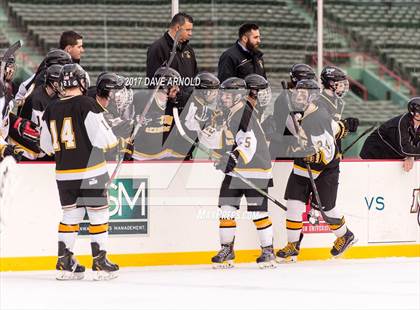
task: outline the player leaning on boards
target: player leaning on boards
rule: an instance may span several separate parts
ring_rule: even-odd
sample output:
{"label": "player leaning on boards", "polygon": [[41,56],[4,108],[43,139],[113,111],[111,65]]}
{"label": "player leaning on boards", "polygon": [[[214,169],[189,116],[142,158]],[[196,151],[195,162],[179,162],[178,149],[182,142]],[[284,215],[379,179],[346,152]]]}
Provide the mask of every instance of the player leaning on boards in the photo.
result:
{"label": "player leaning on boards", "polygon": [[[278,262],[296,261],[299,253],[302,227],[302,214],[305,210],[305,206],[311,193],[314,192],[306,164],[309,163],[325,214],[332,218],[342,218],[339,225],[328,225],[337,237],[331,252],[332,256],[339,256],[355,241],[353,233],[347,229],[344,219],[335,206],[336,195],[338,183],[338,164],[335,160],[338,150],[335,144],[335,136],[333,128],[333,123],[329,114],[322,106],[318,106],[317,102],[320,92],[317,82],[313,80],[301,80],[297,84],[292,97],[292,104],[295,111],[304,111],[300,121],[301,132],[299,132],[299,138],[305,141],[306,149],[313,149],[312,154],[301,158],[296,158],[286,187],[285,198],[287,202],[287,210],[286,223],[288,244],[283,248],[276,253]],[[296,132],[292,128],[290,132]]]}
{"label": "player leaning on boards", "polygon": [[266,118],[262,124],[262,126],[270,143],[269,148],[272,159],[284,159],[286,156],[286,152],[287,142],[285,136],[290,136],[291,134],[286,125],[286,121],[290,112],[288,106],[288,102],[293,90],[298,82],[304,79],[308,79],[310,80],[315,78],[315,73],[311,67],[305,64],[295,64],[289,69],[290,82],[282,81],[282,88],[278,96],[275,101],[273,115]]}
{"label": "player leaning on boards", "polygon": [[420,158],[420,97],[415,97],[410,99],[407,106],[409,112],[393,118],[384,123],[367,138],[360,153],[360,157],[364,159],[403,159],[403,170],[408,172],[414,167],[414,160]]}
{"label": "player leaning on boards", "polygon": [[[17,115],[11,113],[11,129],[9,135],[9,140],[11,144],[18,145],[24,149],[23,160],[36,160],[40,158],[50,160],[39,148],[39,127],[43,112],[48,104],[53,101],[55,95],[50,87],[52,87],[50,83],[45,84],[46,71],[51,67],[56,65],[60,66],[73,62],[69,53],[59,49],[54,49],[48,52],[43,62],[44,69],[42,74],[45,74],[42,78],[42,84],[33,84],[23,99],[17,100],[19,106]],[[50,69],[49,73],[54,73],[48,77],[57,76],[57,68],[55,69]]]}
{"label": "player leaning on boards", "polygon": [[222,111],[217,103],[219,91],[220,82],[214,74],[207,72],[201,72],[194,78],[199,82],[189,99],[188,103],[184,110],[183,115],[185,127],[189,131],[188,136],[194,140],[198,139],[200,143],[212,150],[218,150],[222,148],[226,136],[229,136],[231,141],[232,139],[230,132],[227,132]]}
{"label": "player leaning on boards", "polygon": [[251,23],[247,23],[242,25],[241,25],[238,31],[238,39],[233,46],[226,50],[220,57],[218,65],[218,79],[222,82],[231,77],[236,77],[244,79],[248,75],[254,73],[262,76],[266,79],[266,75],[264,65],[263,54],[259,49],[261,42],[261,37],[258,25]]}
{"label": "player leaning on boards", "polygon": [[105,280],[115,278],[119,267],[109,261],[106,257],[106,245],[108,238],[109,209],[107,203],[107,196],[105,185],[109,178],[104,157],[104,149],[108,149],[117,145],[117,140],[103,117],[102,110],[93,98],[85,96],[88,86],[87,73],[77,64],[69,64],[63,66],[60,76],[60,84],[64,92],[63,97],[47,107],[43,115],[40,144],[42,149],[48,154],[55,154],[56,170],[56,177],[60,200],[63,211],[63,217],[59,225],[58,242],[57,280],[83,279],[85,267],[78,264],[72,252],[79,229],[79,225],[87,212],[89,219],[89,229],[93,260],[92,268],[95,280]]}
{"label": "player leaning on boards", "polygon": [[[128,139],[133,128],[134,121],[131,119],[127,120],[122,118],[115,102],[115,97],[120,94],[126,92],[125,81],[123,77],[111,72],[102,72],[97,79],[96,85],[88,89],[88,96],[93,97],[103,111],[104,118],[114,134],[119,140],[119,148],[112,149],[112,152],[107,152],[105,157],[109,160],[115,160],[117,156],[125,156],[126,160],[130,159],[133,152],[133,145],[129,143]],[[127,96],[122,100],[128,100]]]}
{"label": "player leaning on boards", "polygon": [[[221,249],[211,260],[216,267],[232,267],[235,256],[234,251],[234,244],[236,225],[236,213],[239,209],[241,197],[245,196],[247,201],[247,208],[256,227],[260,241],[262,252],[256,261],[261,268],[275,267],[275,258],[273,248],[273,232],[272,223],[268,213],[268,199],[256,190],[251,188],[232,173],[232,171],[237,172],[260,188],[267,192],[269,187],[273,186],[271,162],[265,137],[258,120],[256,108],[257,101],[249,96],[245,97],[247,85],[243,79],[233,77],[226,80],[220,85],[220,104],[224,106],[227,126],[233,135],[234,142],[233,146],[228,146],[227,151],[216,165],[217,169],[221,170],[226,174],[221,186],[219,197],[220,219],[219,231],[220,235]],[[267,83],[265,79],[261,78]]]}
{"label": "player leaning on boards", "polygon": [[145,116],[144,121],[134,138],[134,150],[132,158],[139,161],[150,160],[180,160],[185,158],[185,153],[180,153],[178,143],[180,139],[176,139],[173,115],[173,107],[178,105],[176,103],[176,98],[180,88],[177,83],[180,79],[179,73],[175,70],[171,68],[161,67],[155,72],[154,79],[159,82],[157,89],[152,99],[150,92],[139,92],[135,94],[134,101],[135,115],[141,115],[150,99],[152,100],[150,107]]}

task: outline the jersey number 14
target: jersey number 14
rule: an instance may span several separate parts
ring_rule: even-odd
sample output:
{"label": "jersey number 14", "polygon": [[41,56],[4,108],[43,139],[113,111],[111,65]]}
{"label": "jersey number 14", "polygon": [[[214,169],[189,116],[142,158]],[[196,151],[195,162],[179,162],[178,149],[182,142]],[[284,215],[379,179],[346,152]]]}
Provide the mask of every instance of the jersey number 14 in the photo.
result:
{"label": "jersey number 14", "polygon": [[53,143],[53,147],[55,152],[60,151],[60,142],[64,145],[66,149],[75,149],[76,147],[76,142],[72,123],[72,119],[71,117],[68,117],[64,118],[62,127],[60,133],[60,140],[59,142],[58,132],[55,120],[51,120],[50,123],[50,127]]}

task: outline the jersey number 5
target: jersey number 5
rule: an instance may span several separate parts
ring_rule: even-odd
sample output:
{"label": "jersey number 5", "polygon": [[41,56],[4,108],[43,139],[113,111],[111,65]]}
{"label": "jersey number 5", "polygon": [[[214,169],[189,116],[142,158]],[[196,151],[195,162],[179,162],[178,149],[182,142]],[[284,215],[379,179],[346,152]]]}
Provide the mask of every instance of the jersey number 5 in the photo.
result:
{"label": "jersey number 5", "polygon": [[[64,144],[66,149],[75,149],[76,147],[76,142],[72,123],[72,119],[71,117],[68,117],[64,118],[63,123],[60,134],[60,141]],[[53,120],[51,121],[50,122],[50,127],[53,143],[54,152],[55,151],[60,151],[60,143],[58,139],[58,133],[57,129],[56,122],[57,121]]]}

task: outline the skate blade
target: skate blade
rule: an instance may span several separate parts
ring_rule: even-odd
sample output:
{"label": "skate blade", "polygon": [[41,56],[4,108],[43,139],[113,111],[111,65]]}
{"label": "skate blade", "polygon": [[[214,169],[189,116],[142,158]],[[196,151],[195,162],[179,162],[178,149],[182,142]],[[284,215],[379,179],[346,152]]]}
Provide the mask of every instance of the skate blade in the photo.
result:
{"label": "skate blade", "polygon": [[76,273],[75,272],[59,270],[56,275],[56,279],[62,281],[76,280],[80,280],[84,279],[84,272],[80,272]]}
{"label": "skate blade", "polygon": [[345,250],[339,254],[335,256],[332,256],[333,259],[336,259],[341,258],[344,253],[354,245],[352,244],[354,244],[359,241],[358,240],[357,238],[354,238],[349,244]]}
{"label": "skate blade", "polygon": [[291,256],[286,258],[276,257],[276,262],[280,264],[296,263],[297,261],[297,256]]}
{"label": "skate blade", "polygon": [[270,261],[266,262],[258,263],[259,268],[262,269],[273,269],[277,267],[276,262],[275,264],[275,260]]}
{"label": "skate blade", "polygon": [[114,279],[118,277],[118,271],[109,272],[105,271],[94,271],[93,274],[93,280],[96,281],[106,281]]}
{"label": "skate blade", "polygon": [[234,262],[231,260],[227,261],[226,261],[222,263],[213,263],[213,269],[230,269],[234,267]]}

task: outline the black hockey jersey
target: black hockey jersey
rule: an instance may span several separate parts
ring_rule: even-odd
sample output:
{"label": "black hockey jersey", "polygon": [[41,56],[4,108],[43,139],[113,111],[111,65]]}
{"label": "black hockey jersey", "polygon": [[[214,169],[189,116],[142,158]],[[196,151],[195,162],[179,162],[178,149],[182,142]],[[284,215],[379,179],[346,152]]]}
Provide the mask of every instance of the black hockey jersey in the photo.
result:
{"label": "black hockey jersey", "polygon": [[[305,138],[307,148],[314,146],[320,150],[322,163],[310,164],[314,178],[316,179],[324,169],[338,166],[338,161],[336,157],[338,150],[335,143],[335,137],[332,125],[333,124],[329,114],[323,107],[312,105],[305,111],[303,116],[300,120],[300,124],[303,130],[303,134]],[[309,177],[306,164],[301,157],[294,160],[293,173],[302,176]]]}
{"label": "black hockey jersey", "polygon": [[35,123],[40,127],[41,123],[43,113],[48,105],[52,102],[57,99],[57,96],[54,94],[51,98],[48,94],[44,85],[39,85],[41,86],[37,86],[32,94],[32,110],[31,121]]}
{"label": "black hockey jersey", "polygon": [[[154,98],[151,106],[145,117],[145,123],[139,130],[134,140],[134,146],[133,159],[138,160],[174,159],[184,159],[186,153],[190,149],[190,145],[180,151],[179,145],[175,145],[180,141],[176,136],[176,133],[174,129],[173,104],[169,102],[162,108]],[[141,115],[150,97],[150,92],[140,92],[135,94],[134,98],[135,112],[136,115]],[[185,141],[181,141],[181,145],[186,145]]]}
{"label": "black hockey jersey", "polygon": [[104,150],[117,146],[117,140],[112,131],[104,119],[101,108],[92,98],[85,96],[75,96],[62,98],[47,106],[43,116],[40,143],[42,149],[48,154],[55,153],[56,169],[56,177],[57,181],[82,180],[106,174],[108,173],[104,156]]}
{"label": "black hockey jersey", "polygon": [[[265,135],[258,120],[257,111],[255,111],[249,102],[240,102],[231,108],[231,111],[228,117],[227,126],[232,133],[234,138],[234,146],[229,148],[233,151],[238,151],[240,156],[234,170],[253,182],[258,186],[265,188],[273,185],[272,178],[272,167],[271,160]],[[232,181],[238,179],[231,173],[227,175],[233,176]]]}
{"label": "black hockey jersey", "polygon": [[415,128],[411,115],[407,113],[393,118],[384,123],[367,138],[360,153],[360,157],[364,159],[403,159],[407,157],[413,157],[420,158],[420,128]]}
{"label": "black hockey jersey", "polygon": [[331,116],[334,121],[338,121],[342,119],[342,114],[344,110],[345,103],[343,99],[335,96],[332,97],[327,94],[325,90],[323,90],[317,101],[317,105],[322,106]]}

